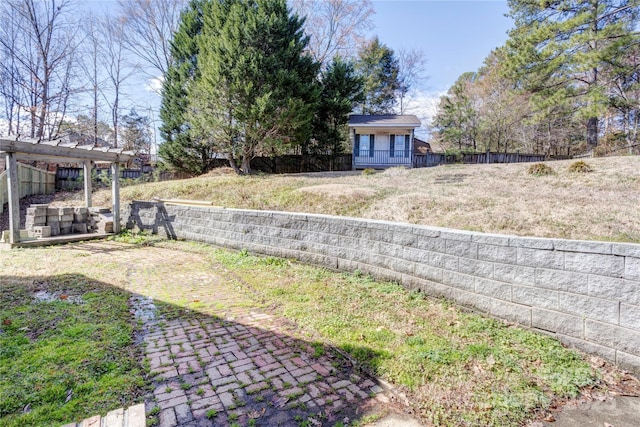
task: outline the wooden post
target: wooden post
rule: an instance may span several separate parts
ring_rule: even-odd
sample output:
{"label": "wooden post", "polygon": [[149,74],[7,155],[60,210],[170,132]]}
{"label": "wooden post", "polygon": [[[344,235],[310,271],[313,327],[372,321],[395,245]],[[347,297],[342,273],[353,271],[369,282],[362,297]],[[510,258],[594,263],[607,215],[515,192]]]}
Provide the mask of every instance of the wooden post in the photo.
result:
{"label": "wooden post", "polygon": [[120,232],[120,206],[119,183],[119,164],[115,162],[111,164],[112,184],[112,203],[113,225],[113,230],[116,235]]}
{"label": "wooden post", "polygon": [[11,152],[7,152],[6,155],[7,178],[9,211],[9,243],[14,244],[20,242],[20,224],[19,196],[20,187],[19,189],[18,165],[16,159],[15,153]]}
{"label": "wooden post", "polygon": [[85,160],[83,164],[84,180],[84,187],[85,205],[87,208],[92,206],[92,178],[91,174],[92,170],[91,165],[91,160]]}

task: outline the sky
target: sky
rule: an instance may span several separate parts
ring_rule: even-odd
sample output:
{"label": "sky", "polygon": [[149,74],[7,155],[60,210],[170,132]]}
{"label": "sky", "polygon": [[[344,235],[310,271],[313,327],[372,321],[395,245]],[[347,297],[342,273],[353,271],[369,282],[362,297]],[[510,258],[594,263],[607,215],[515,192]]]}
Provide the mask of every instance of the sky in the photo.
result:
{"label": "sky", "polygon": [[428,134],[426,127],[434,113],[440,96],[448,90],[463,72],[476,71],[482,66],[484,60],[492,50],[503,45],[507,39],[507,31],[513,27],[513,19],[504,16],[508,11],[507,0],[442,0],[438,1],[430,0],[397,1],[391,0],[373,0],[376,13],[373,19],[375,27],[370,34],[378,36],[380,42],[395,50],[406,49],[417,49],[423,51],[427,60],[426,73],[429,78],[421,92],[413,103],[409,112],[417,115],[423,121],[423,127],[416,133],[425,138]]}
{"label": "sky", "polygon": [[[407,49],[415,49],[422,50],[427,60],[426,73],[429,77],[424,87],[410,105],[409,113],[416,114],[423,122],[423,128],[417,132],[419,136],[427,138],[428,134],[426,127],[434,113],[439,99],[463,72],[477,70],[491,51],[504,44],[507,38],[507,32],[512,26],[512,20],[504,16],[508,11],[507,0],[372,0],[375,11],[373,18],[374,27],[369,34],[373,37],[377,35],[380,41],[394,50]],[[138,112],[142,114],[154,112],[152,119],[158,125],[159,96],[151,90],[158,82],[141,82],[137,79],[132,79],[123,98],[129,97],[139,103]],[[93,10],[97,13],[116,10],[118,0],[88,0],[83,6]]]}

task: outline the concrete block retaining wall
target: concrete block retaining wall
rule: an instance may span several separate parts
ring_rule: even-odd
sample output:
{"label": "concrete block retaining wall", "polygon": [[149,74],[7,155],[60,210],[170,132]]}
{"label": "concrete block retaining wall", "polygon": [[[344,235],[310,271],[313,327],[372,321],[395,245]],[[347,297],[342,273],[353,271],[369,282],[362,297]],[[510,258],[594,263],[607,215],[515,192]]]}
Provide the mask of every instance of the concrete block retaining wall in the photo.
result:
{"label": "concrete block retaining wall", "polygon": [[135,201],[121,214],[129,228],[147,229],[170,237],[204,242],[219,246],[274,256],[291,258],[335,269],[350,271],[359,270],[380,279],[397,281],[410,289],[419,289],[430,296],[442,296],[485,313],[551,334],[567,344],[612,361],[625,368],[640,372],[640,245],[631,244],[506,236],[381,221],[309,214],[199,207]]}

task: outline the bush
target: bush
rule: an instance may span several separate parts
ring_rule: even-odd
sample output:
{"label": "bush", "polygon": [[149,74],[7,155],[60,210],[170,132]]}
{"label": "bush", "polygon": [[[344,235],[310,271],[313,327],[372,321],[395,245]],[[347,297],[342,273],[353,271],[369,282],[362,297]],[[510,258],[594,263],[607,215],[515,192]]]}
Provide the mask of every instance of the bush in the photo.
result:
{"label": "bush", "polygon": [[535,163],[528,168],[528,173],[532,175],[541,176],[550,175],[554,174],[554,170],[550,167],[547,165],[543,163]]}
{"label": "bush", "polygon": [[574,173],[588,173],[593,171],[592,167],[590,165],[583,161],[576,161],[569,166],[569,172]]}
{"label": "bush", "polygon": [[371,175],[373,175],[375,172],[376,171],[372,168],[367,168],[362,171],[362,175],[366,176]]}

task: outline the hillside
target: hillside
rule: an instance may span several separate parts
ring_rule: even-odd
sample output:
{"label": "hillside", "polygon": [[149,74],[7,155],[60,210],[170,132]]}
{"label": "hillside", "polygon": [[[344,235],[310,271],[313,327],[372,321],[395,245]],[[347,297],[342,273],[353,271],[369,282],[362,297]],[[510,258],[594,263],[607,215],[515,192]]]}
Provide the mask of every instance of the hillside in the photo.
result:
{"label": "hillside", "polygon": [[[640,157],[588,158],[593,171],[589,173],[571,173],[568,169],[572,161],[548,162],[555,174],[548,176],[535,176],[527,173],[530,164],[453,165],[422,169],[391,169],[368,175],[358,172],[239,177],[224,169],[193,179],[128,186],[121,189],[123,201],[135,199],[144,200],[155,197],[206,200],[223,207],[308,212],[370,218],[495,233],[578,239],[640,242]],[[110,191],[103,190],[94,195],[94,204],[110,205]]]}

